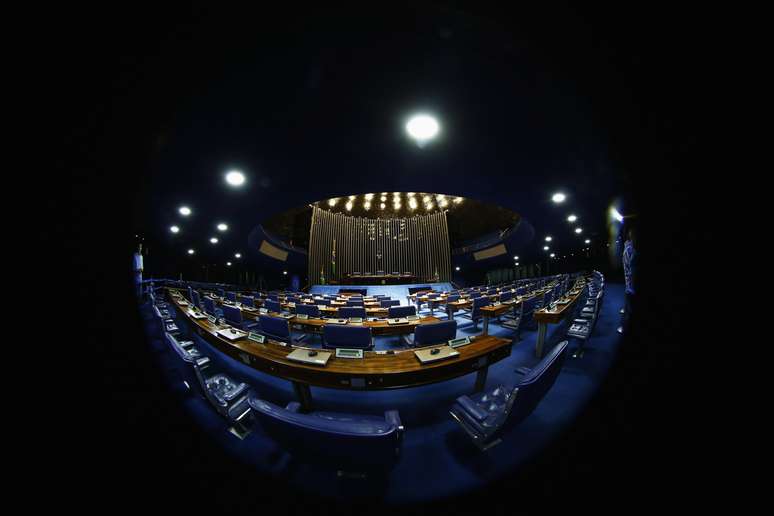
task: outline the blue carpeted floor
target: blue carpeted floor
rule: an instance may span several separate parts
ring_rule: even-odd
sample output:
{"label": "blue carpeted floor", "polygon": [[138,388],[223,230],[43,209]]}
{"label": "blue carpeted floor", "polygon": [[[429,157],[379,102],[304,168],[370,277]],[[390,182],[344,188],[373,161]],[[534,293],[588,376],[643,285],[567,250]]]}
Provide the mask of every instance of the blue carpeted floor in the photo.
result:
{"label": "blue carpeted floor", "polygon": [[[395,468],[383,478],[338,479],[335,471],[300,462],[285,452],[256,426],[243,441],[227,432],[228,424],[200,396],[187,396],[181,399],[196,421],[211,432],[213,439],[221,444],[225,453],[252,464],[261,472],[272,474],[319,494],[336,497],[377,497],[392,503],[416,502],[464,492],[477,487],[512,470],[536,453],[572,421],[595,392],[613,362],[619,340],[620,309],[623,305],[623,285],[607,283],[601,315],[584,356],[578,359],[568,358],[555,384],[534,412],[521,424],[506,430],[502,443],[483,453],[473,446],[466,435],[451,418],[448,411],[457,396],[472,392],[475,373],[450,381],[416,388],[390,391],[355,392],[311,387],[316,409],[352,413],[378,414],[397,408],[406,429],[401,457]],[[196,343],[203,352],[229,369],[233,375],[250,384],[260,397],[284,406],[295,399],[290,382],[258,372],[217,352],[204,341],[195,336]],[[511,356],[489,367],[487,390],[502,384],[512,384],[516,367],[534,365],[537,361],[534,355],[536,331],[522,330],[520,340],[514,344]],[[148,306],[144,306],[143,311],[151,341],[164,368],[168,372],[172,388],[182,389],[180,361],[161,338]],[[474,330],[470,321],[457,314],[459,336],[481,333],[481,324]],[[402,345],[397,337],[378,337],[375,343],[378,350]],[[547,347],[563,338],[564,327],[549,326]],[[512,338],[513,332],[492,321],[489,334]],[[307,337],[305,345],[319,345],[319,337]]]}

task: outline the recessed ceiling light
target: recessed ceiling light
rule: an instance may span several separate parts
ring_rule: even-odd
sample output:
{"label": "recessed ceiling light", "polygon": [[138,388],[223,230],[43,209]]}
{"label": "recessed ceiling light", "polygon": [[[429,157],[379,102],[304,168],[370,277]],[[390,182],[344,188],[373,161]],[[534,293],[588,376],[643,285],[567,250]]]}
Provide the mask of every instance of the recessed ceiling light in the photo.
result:
{"label": "recessed ceiling light", "polygon": [[514,259],[517,260],[520,258],[518,256],[514,256]]}
{"label": "recessed ceiling light", "polygon": [[456,271],[460,271],[460,267],[458,266],[456,266],[455,269]]}
{"label": "recessed ceiling light", "polygon": [[226,173],[225,177],[226,181],[229,185],[237,187],[243,185],[245,181],[245,177],[243,173],[237,170],[233,170]]}
{"label": "recessed ceiling light", "polygon": [[351,211],[353,207],[353,205],[351,201],[348,201],[345,205],[345,207],[347,211]]}
{"label": "recessed ceiling light", "polygon": [[591,242],[590,239],[586,239],[585,242],[587,244],[589,244]]}
{"label": "recessed ceiling light", "polygon": [[214,244],[218,243],[218,239],[216,237],[212,237],[211,239],[210,237],[210,241],[213,245]]}
{"label": "recessed ceiling light", "polygon": [[385,209],[385,204],[383,201],[380,205],[381,210],[382,209]]}
{"label": "recessed ceiling light", "polygon": [[287,275],[287,271],[283,271],[283,275]]}
{"label": "recessed ceiling light", "polygon": [[405,128],[408,134],[415,140],[420,143],[428,141],[434,138],[438,133],[440,128],[437,120],[432,116],[424,114],[418,114],[411,117],[406,124]]}
{"label": "recessed ceiling light", "polygon": [[170,227],[170,231],[175,234],[179,233],[180,230],[178,226],[174,225]]}
{"label": "recessed ceiling light", "polygon": [[235,253],[234,257],[238,259],[242,257],[241,253]]}
{"label": "recessed ceiling light", "polygon": [[555,257],[555,253],[550,253],[550,257],[553,257],[551,258]]}
{"label": "recessed ceiling light", "polygon": [[549,246],[544,246],[543,249],[544,251],[548,251],[550,249]]}
{"label": "recessed ceiling light", "polygon": [[548,242],[552,241],[552,237],[550,236],[546,236],[545,239],[546,242]]}
{"label": "recessed ceiling light", "polygon": [[193,249],[188,249],[188,251],[187,251],[189,255],[193,255],[195,252],[195,250]]}
{"label": "recessed ceiling light", "polygon": [[552,195],[552,201],[556,203],[561,203],[565,201],[566,197],[567,196],[563,193],[559,192]]}
{"label": "recessed ceiling light", "polygon": [[232,262],[226,262],[228,263],[225,265],[230,266],[232,265]]}
{"label": "recessed ceiling light", "polygon": [[573,223],[571,222],[575,222],[577,220],[577,216],[573,214],[572,214],[567,217],[567,221]]}
{"label": "recessed ceiling light", "polygon": [[220,231],[226,231],[228,228],[227,224],[223,223],[221,223],[217,225],[217,229]]}
{"label": "recessed ceiling light", "polygon": [[190,208],[186,206],[181,206],[178,211],[179,211],[180,214],[184,216],[189,216],[192,212]]}
{"label": "recessed ceiling light", "polygon": [[582,233],[582,228],[579,227],[575,229],[575,233],[578,234]]}
{"label": "recessed ceiling light", "polygon": [[333,198],[334,199],[329,199],[328,204],[332,207],[336,205],[337,199]]}
{"label": "recessed ceiling light", "polygon": [[371,206],[371,203],[367,201],[363,204],[365,210],[370,210]]}

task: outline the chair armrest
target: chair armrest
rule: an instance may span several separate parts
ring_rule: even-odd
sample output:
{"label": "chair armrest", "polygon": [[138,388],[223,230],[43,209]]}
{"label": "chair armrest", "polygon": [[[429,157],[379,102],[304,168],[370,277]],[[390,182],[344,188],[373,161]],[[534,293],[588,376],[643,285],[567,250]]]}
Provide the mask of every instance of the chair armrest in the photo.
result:
{"label": "chair armrest", "polygon": [[468,396],[464,395],[457,398],[456,402],[471,416],[475,419],[480,421],[484,419],[488,416],[487,412],[479,408]]}
{"label": "chair armrest", "polygon": [[385,420],[390,423],[396,427],[401,431],[404,429],[397,410],[392,410],[388,411],[385,411]]}
{"label": "chair armrest", "polygon": [[289,402],[285,408],[287,410],[291,412],[298,413],[300,410],[301,405],[300,402],[294,401],[290,402]]}
{"label": "chair armrest", "polygon": [[230,401],[234,399],[238,396],[244,393],[248,388],[247,384],[243,383],[240,383],[235,390],[228,393],[223,397],[226,401]]}

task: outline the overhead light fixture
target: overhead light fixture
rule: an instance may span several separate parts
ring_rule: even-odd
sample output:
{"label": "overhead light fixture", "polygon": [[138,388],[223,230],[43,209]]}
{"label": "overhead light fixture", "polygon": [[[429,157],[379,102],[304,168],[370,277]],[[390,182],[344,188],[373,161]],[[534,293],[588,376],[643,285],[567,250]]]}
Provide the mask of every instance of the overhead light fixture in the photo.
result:
{"label": "overhead light fixture", "polygon": [[555,257],[555,253],[550,253],[550,257],[553,258]]}
{"label": "overhead light fixture", "polygon": [[583,229],[579,227],[575,229],[575,233],[578,234],[582,233]]}
{"label": "overhead light fixture", "polygon": [[363,206],[365,210],[370,210],[371,206],[371,203],[367,201],[366,201]]}
{"label": "overhead light fixture", "polygon": [[567,196],[563,193],[559,192],[554,194],[553,193],[552,200],[554,203],[561,203],[565,201],[566,197]]}
{"label": "overhead light fixture", "polygon": [[412,138],[420,145],[435,138],[439,132],[440,128],[437,120],[432,116],[425,114],[418,114],[411,117],[405,125],[405,129],[411,138]]}
{"label": "overhead light fixture", "polygon": [[382,209],[385,209],[385,205],[386,206],[384,202],[383,201],[380,205],[381,210]]}
{"label": "overhead light fixture", "polygon": [[217,225],[217,229],[222,232],[228,230],[228,225],[224,223],[220,223]]}
{"label": "overhead light fixture", "polygon": [[174,225],[170,227],[170,231],[175,234],[179,233],[180,229],[178,226]]}
{"label": "overhead light fixture", "polygon": [[211,239],[210,237],[210,241],[213,245],[214,244],[218,243],[218,239],[216,237],[212,237]]}
{"label": "overhead light fixture", "polygon": [[460,271],[460,267],[458,266],[456,266],[455,269],[456,271]]}
{"label": "overhead light fixture", "polygon": [[548,242],[552,241],[552,237],[550,236],[546,236],[545,239],[546,242]]}
{"label": "overhead light fixture", "polygon": [[572,214],[567,217],[567,221],[573,223],[571,222],[575,222],[577,220],[577,216],[573,214]]}
{"label": "overhead light fixture", "polygon": [[353,205],[352,201],[348,201],[345,205],[345,207],[347,211],[351,211],[353,207]]}
{"label": "overhead light fixture", "polygon": [[226,263],[227,266],[231,266],[232,265],[232,261],[231,263],[230,261]]}
{"label": "overhead light fixture", "polygon": [[518,260],[520,258],[518,256],[514,256],[514,260]]}
{"label": "overhead light fixture", "polygon": [[225,178],[227,183],[232,186],[237,187],[243,185],[245,181],[245,177],[243,173],[237,170],[233,170],[226,173]]}
{"label": "overhead light fixture", "polygon": [[356,197],[355,195],[351,195],[347,198],[350,200],[354,200]]}
{"label": "overhead light fixture", "polygon": [[331,199],[329,199],[328,204],[332,207],[336,205],[337,201],[337,199],[333,198]]}
{"label": "overhead light fixture", "polygon": [[187,253],[190,255],[193,255],[195,252],[195,250],[193,249],[188,249]]}
{"label": "overhead light fixture", "polygon": [[238,259],[242,257],[241,253],[235,253],[234,257]]}
{"label": "overhead light fixture", "polygon": [[589,244],[590,244],[591,240],[590,242],[590,239],[586,239],[584,242],[584,243]]}
{"label": "overhead light fixture", "polygon": [[287,271],[283,271],[283,275],[287,275]]}
{"label": "overhead light fixture", "polygon": [[463,198],[461,197],[456,197],[454,200],[454,202],[458,204],[462,202],[463,200]]}
{"label": "overhead light fixture", "polygon": [[418,205],[418,204],[415,198],[411,197],[409,200],[409,208],[412,210],[416,209]]}
{"label": "overhead light fixture", "polygon": [[369,193],[365,194],[365,199],[370,201],[371,200],[373,199],[374,195],[373,193]]}
{"label": "overhead light fixture", "polygon": [[544,246],[543,249],[544,251],[548,251],[550,249],[549,246]]}
{"label": "overhead light fixture", "polygon": [[190,208],[186,206],[181,206],[178,211],[179,211],[180,214],[184,216],[189,216],[192,212]]}

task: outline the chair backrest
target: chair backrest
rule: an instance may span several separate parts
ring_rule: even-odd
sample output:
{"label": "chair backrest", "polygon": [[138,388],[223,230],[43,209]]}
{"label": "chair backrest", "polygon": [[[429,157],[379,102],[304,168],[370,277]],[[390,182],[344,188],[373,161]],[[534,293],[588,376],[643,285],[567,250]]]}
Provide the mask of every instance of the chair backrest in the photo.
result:
{"label": "chair backrest", "polygon": [[208,297],[203,298],[204,307],[204,311],[212,315],[216,315],[216,309],[215,304],[213,299]]}
{"label": "chair backrest", "polygon": [[240,303],[244,305],[250,307],[255,307],[254,298],[250,296],[240,296],[238,299]]}
{"label": "chair backrest", "polygon": [[293,453],[297,453],[306,460],[318,459],[327,466],[353,465],[371,467],[375,467],[381,470],[395,464],[400,451],[402,428],[398,421],[372,416],[361,417],[357,415],[341,414],[336,417],[330,417],[324,413],[300,413],[293,402],[285,408],[251,396],[249,401],[252,411],[262,428],[285,448]]}
{"label": "chair backrest", "polygon": [[281,313],[282,309],[281,307],[281,303],[275,300],[273,300],[267,299],[264,304],[265,308],[270,312]]}
{"label": "chair backrest", "polygon": [[479,298],[483,295],[481,292],[477,291],[473,291],[471,292],[470,293],[470,297],[471,299],[475,299]]}
{"label": "chair backrest", "polygon": [[232,324],[241,325],[243,321],[241,310],[239,308],[227,305],[223,305],[223,316],[226,321]]}
{"label": "chair backrest", "polygon": [[263,314],[259,316],[259,323],[262,333],[264,333],[268,336],[283,340],[290,340],[291,336],[289,324],[289,320],[282,318]]}
{"label": "chair backrest", "polygon": [[193,291],[192,296],[192,301],[195,306],[199,308],[202,308],[201,298],[198,292],[197,291]]}
{"label": "chair backrest", "polygon": [[560,372],[566,356],[568,347],[568,341],[562,341],[553,348],[530,372],[526,374],[514,388],[518,388],[510,416],[511,423],[518,423],[527,417],[534,409],[553,385]]}
{"label": "chair backrest", "polygon": [[314,300],[315,304],[320,305],[324,305],[328,306],[331,304],[331,300],[328,298],[324,298],[320,299],[316,299]]}
{"label": "chair backrest", "polygon": [[449,294],[451,295],[447,296],[446,301],[447,303],[452,302],[458,301],[460,298],[461,297],[457,294]]}
{"label": "chair backrest", "polygon": [[338,325],[328,324],[323,327],[324,342],[326,347],[358,348],[365,349],[371,348],[372,344],[372,335],[371,328],[366,326],[358,326]]}
{"label": "chair backrest", "polygon": [[499,298],[500,302],[502,302],[507,301],[513,298],[513,293],[509,291],[507,291],[501,293]]}
{"label": "chair backrest", "polygon": [[415,329],[414,345],[419,346],[443,343],[449,340],[456,338],[457,328],[457,323],[455,320],[430,323],[418,324]]}
{"label": "chair backrest", "polygon": [[482,307],[491,305],[491,301],[487,298],[483,297],[473,298],[472,310],[471,315],[474,319],[480,316]]}
{"label": "chair backrest", "polygon": [[380,306],[383,307],[390,307],[399,306],[400,304],[400,300],[382,299],[384,300],[380,300]]}
{"label": "chair backrest", "polygon": [[349,306],[356,306],[363,307],[364,301],[361,299],[353,299],[351,298],[346,301],[346,305]]}
{"label": "chair backrest", "polygon": [[390,306],[388,310],[388,317],[391,318],[406,317],[412,315],[416,315],[416,307],[412,305],[406,306]]}
{"label": "chair backrest", "polygon": [[366,311],[364,307],[349,307],[341,307],[337,309],[338,316],[342,318],[357,317],[366,318]]}
{"label": "chair backrest", "polygon": [[320,311],[317,305],[296,304],[296,314],[304,314],[317,318],[320,316]]}
{"label": "chair backrest", "polygon": [[279,299],[279,295],[276,293],[270,293],[267,298],[273,301],[278,301]]}
{"label": "chair backrest", "polygon": [[234,302],[236,302],[236,292],[226,292],[225,296],[227,300]]}

